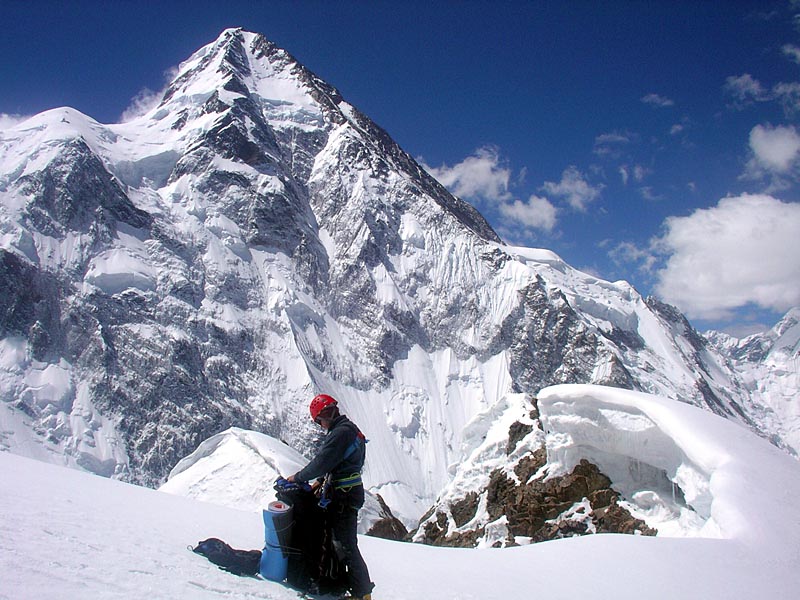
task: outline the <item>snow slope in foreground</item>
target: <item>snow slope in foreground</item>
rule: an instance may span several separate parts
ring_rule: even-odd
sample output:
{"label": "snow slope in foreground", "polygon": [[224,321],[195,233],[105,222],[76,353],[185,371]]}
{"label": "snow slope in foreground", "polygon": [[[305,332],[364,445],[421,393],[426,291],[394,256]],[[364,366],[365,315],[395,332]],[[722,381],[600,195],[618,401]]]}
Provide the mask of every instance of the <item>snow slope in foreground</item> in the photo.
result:
{"label": "snow slope in foreground", "polygon": [[[657,440],[661,449],[642,458],[657,466],[664,451],[664,470],[679,460],[697,473],[685,481],[708,482],[708,515],[722,539],[597,535],[500,550],[447,549],[362,537],[360,541],[376,584],[375,599],[396,600],[425,597],[468,600],[519,597],[562,599],[611,597],[618,599],[796,598],[800,577],[800,513],[794,504],[800,490],[800,466],[789,457],[737,426],[693,407],[640,394],[587,386],[560,386],[542,391],[540,401],[551,438],[549,451],[566,466],[582,450],[616,458],[610,462],[621,465],[633,451],[648,453]],[[187,545],[209,536],[219,536],[240,549],[261,547],[262,523],[259,513],[238,511],[126,484],[0,452],[0,598],[244,598],[290,599],[297,594],[274,583],[229,575],[186,550]],[[612,425],[606,429],[593,426],[604,419]]]}

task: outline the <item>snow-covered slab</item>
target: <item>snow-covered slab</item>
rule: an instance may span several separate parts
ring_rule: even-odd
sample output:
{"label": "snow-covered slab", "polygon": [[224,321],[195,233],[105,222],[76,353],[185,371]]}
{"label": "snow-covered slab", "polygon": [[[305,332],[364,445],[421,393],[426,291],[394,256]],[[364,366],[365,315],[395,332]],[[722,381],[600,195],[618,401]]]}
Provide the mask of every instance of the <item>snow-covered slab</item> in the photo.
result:
{"label": "snow-covered slab", "polygon": [[[273,485],[279,476],[286,477],[297,472],[308,462],[306,458],[283,442],[265,434],[238,428],[230,428],[202,442],[194,452],[179,462],[172,470],[167,481],[160,487],[159,491],[232,508],[258,513],[277,498]],[[368,493],[365,505],[359,515],[359,533],[365,533],[383,516],[381,508],[375,496]]]}
{"label": "snow-covered slab", "polygon": [[269,436],[237,428],[231,428],[206,440],[191,454],[179,462],[172,470],[167,482],[160,487],[160,491],[256,512],[265,507],[276,498],[273,485],[278,476],[287,476],[299,471],[307,462],[297,451]]}
{"label": "snow-covered slab", "polygon": [[99,288],[104,292],[111,295],[132,288],[147,291],[154,290],[156,286],[157,272],[155,268],[145,262],[139,257],[131,253],[128,249],[114,248],[100,254],[93,259],[85,277],[85,281]]}
{"label": "snow-covered slab", "polygon": [[668,399],[631,391],[588,385],[562,385],[543,389],[538,396],[542,422],[547,434],[548,459],[553,474],[570,470],[582,457],[596,463],[644,517],[659,518],[659,512],[683,509],[695,514],[680,515],[666,533],[736,539],[779,555],[785,553],[796,560],[800,554],[800,520],[796,506],[800,491],[800,464],[773,446],[742,427],[698,408]]}

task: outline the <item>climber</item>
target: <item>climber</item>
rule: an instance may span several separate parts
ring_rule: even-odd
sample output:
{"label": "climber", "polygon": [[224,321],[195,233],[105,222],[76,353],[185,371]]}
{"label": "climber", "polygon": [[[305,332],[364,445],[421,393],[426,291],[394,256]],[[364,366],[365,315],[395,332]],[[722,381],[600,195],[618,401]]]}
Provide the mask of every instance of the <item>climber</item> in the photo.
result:
{"label": "climber", "polygon": [[326,506],[330,513],[334,544],[341,553],[343,561],[347,568],[348,583],[353,599],[370,600],[373,587],[366,564],[359,550],[357,540],[357,525],[358,511],[364,503],[364,490],[361,478],[361,471],[364,465],[366,439],[357,426],[344,415],[340,414],[337,400],[326,394],[319,394],[310,403],[311,418],[327,432],[324,440],[316,455],[303,469],[286,479],[291,482],[303,483],[323,478],[321,505]]}

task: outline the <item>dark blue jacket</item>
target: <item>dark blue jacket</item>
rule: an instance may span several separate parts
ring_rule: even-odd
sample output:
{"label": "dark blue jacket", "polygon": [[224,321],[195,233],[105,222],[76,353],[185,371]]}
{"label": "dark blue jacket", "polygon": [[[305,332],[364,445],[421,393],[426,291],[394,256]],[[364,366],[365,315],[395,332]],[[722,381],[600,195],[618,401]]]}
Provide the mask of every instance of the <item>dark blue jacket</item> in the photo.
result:
{"label": "dark blue jacket", "polygon": [[316,455],[309,463],[295,475],[295,480],[305,482],[317,479],[331,473],[334,480],[357,473],[361,472],[365,459],[365,440],[357,426],[344,415],[340,415],[333,420],[332,425]]}

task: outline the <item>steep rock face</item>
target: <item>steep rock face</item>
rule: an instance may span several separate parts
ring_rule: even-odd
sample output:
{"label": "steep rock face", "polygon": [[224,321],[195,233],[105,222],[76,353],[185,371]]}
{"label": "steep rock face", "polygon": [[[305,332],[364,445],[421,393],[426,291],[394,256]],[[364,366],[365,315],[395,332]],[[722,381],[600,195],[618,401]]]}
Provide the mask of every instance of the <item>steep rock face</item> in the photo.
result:
{"label": "steep rock face", "polygon": [[14,336],[28,338],[31,355],[38,360],[52,359],[60,356],[64,348],[64,333],[61,329],[61,302],[69,285],[50,274],[41,272],[15,254],[0,248],[0,286],[4,290],[15,290],[15,293],[5,293],[0,296],[0,336],[4,338]]}
{"label": "steep rock face", "polygon": [[688,342],[688,346],[682,352],[687,363],[693,366],[697,375],[695,384],[705,404],[712,412],[728,418],[738,418],[751,426],[755,425],[740,404],[733,399],[727,389],[713,389],[713,381],[709,372],[713,367],[707,351],[708,342],[698,333],[691,326],[685,317],[674,307],[661,302],[654,298],[648,298],[647,302],[654,312],[661,316],[676,338],[683,338]]}
{"label": "steep rock face", "polygon": [[[307,454],[319,438],[307,416],[307,400],[319,391],[333,392],[371,440],[366,482],[410,526],[456,478],[457,467],[476,448],[476,432],[546,384],[588,382],[642,390],[701,405],[762,431],[764,427],[732,367],[670,307],[644,299],[625,282],[609,283],[572,269],[550,251],[506,246],[475,209],[447,192],[381,129],[286,52],[257,34],[229,29],[182,64],[158,106],[126,123],[103,125],[71,108],[55,109],[32,118],[0,136],[0,277],[7,292],[0,301],[0,395],[56,460],[149,485],[161,483],[173,465],[209,436],[231,426],[249,427],[280,438]],[[476,461],[473,468],[489,473],[502,465]],[[500,444],[509,444],[507,423]]]}
{"label": "steep rock face", "polygon": [[[502,326],[498,342],[508,343],[511,361],[510,370],[517,392],[532,392],[552,383],[585,383],[592,379],[593,371],[601,356],[606,354],[596,332],[583,322],[560,291],[549,294],[543,279],[538,278],[520,291],[521,301],[517,308],[509,314]],[[632,387],[633,379],[620,362],[614,360],[604,378],[593,382],[602,384],[623,387]]]}
{"label": "steep rock face", "polygon": [[46,235],[63,238],[67,233],[91,233],[98,243],[109,240],[115,232],[116,223],[121,222],[136,228],[147,228],[152,220],[149,214],[136,208],[125,194],[119,184],[107,171],[101,162],[82,139],[78,138],[65,143],[60,153],[39,172],[21,177],[15,182],[19,195],[28,198],[23,215],[23,223]]}

